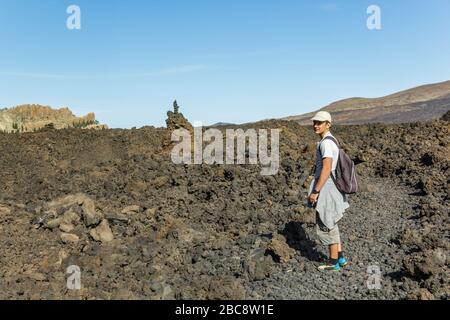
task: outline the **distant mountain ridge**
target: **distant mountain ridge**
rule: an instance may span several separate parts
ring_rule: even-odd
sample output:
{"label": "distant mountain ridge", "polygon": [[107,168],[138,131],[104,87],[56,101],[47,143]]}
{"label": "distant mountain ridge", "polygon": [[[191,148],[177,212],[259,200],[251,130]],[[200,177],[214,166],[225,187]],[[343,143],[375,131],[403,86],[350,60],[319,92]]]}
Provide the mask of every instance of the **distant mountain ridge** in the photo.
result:
{"label": "distant mountain ridge", "polygon": [[216,127],[229,126],[233,126],[237,124],[232,123],[222,122],[218,122],[216,123],[215,123],[211,125],[207,126],[208,127],[212,127],[210,128]]}
{"label": "distant mountain ridge", "polygon": [[[396,123],[420,121],[427,121],[440,118],[450,109],[450,81],[446,81],[439,83],[425,85],[402,91],[393,94],[378,98],[362,98],[358,97],[346,99],[334,102],[318,110],[328,111],[332,114],[334,122],[338,124],[359,124],[379,122],[384,123]],[[316,112],[310,112],[310,113],[282,118],[284,120],[292,120],[302,124],[310,124],[310,119]]]}

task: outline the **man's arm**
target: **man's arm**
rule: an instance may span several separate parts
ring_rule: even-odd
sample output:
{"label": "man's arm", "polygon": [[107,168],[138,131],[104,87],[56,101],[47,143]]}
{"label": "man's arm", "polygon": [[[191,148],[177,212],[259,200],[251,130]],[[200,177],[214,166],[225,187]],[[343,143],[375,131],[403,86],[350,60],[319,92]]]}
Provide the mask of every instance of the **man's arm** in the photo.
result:
{"label": "man's arm", "polygon": [[334,159],[326,157],[328,158],[323,158],[322,163],[322,169],[319,178],[316,183],[313,191],[310,195],[309,197],[309,201],[313,206],[316,203],[319,195],[318,193],[314,193],[314,190],[319,191],[321,190],[324,184],[325,184],[331,173],[332,161]]}
{"label": "man's arm", "polygon": [[322,168],[319,179],[318,180],[315,186],[315,190],[320,191],[327,180],[330,176],[331,173],[332,163],[333,158],[330,158],[326,157],[328,158],[323,158],[322,163]]}

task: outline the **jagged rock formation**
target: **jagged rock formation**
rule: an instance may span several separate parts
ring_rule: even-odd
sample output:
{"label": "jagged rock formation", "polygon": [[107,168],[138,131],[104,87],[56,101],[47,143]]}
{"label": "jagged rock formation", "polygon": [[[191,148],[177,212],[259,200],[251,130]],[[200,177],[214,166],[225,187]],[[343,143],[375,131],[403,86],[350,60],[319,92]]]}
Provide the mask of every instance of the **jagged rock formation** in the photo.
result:
{"label": "jagged rock formation", "polygon": [[176,99],[173,104],[174,109],[173,113],[172,111],[168,111],[167,113],[167,117],[166,121],[167,129],[171,130],[175,130],[180,128],[184,128],[191,131],[193,128],[189,121],[184,117],[182,113],[179,113],[179,107],[176,101]]}
{"label": "jagged rock formation", "polygon": [[9,109],[3,109],[0,113],[0,131],[7,132],[34,132],[45,128],[50,129],[78,128],[101,129],[107,128],[107,125],[99,125],[95,118],[95,113],[90,113],[81,117],[76,117],[67,107],[58,109],[54,109],[48,106],[34,104],[32,105],[22,105]]}

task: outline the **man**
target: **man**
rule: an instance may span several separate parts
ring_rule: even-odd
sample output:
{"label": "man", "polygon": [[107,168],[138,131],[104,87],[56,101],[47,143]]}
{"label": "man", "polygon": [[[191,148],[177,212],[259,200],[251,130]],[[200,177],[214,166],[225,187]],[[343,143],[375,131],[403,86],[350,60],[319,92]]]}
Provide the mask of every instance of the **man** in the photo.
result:
{"label": "man", "polygon": [[337,189],[331,177],[331,174],[335,175],[335,171],[339,155],[339,149],[330,131],[331,125],[331,115],[325,111],[319,111],[312,119],[314,132],[321,137],[316,152],[316,167],[313,180],[309,190],[309,204],[316,209],[316,232],[322,244],[328,246],[329,250],[329,261],[319,266],[318,269],[325,271],[329,270],[334,271],[339,271],[341,267],[347,264],[342,247],[339,229],[337,223],[342,217],[344,212],[349,206],[346,196]]}

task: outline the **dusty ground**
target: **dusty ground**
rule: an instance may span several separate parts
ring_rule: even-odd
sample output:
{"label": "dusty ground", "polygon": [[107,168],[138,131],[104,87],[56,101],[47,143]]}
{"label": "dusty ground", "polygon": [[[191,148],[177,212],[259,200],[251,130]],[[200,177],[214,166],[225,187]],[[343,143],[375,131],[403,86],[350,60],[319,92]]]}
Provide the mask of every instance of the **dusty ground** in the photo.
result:
{"label": "dusty ground", "polygon": [[[300,181],[312,164],[315,137],[309,128],[285,121],[268,121],[251,125],[255,128],[281,128],[281,166],[277,175],[263,177],[258,165],[175,165],[169,160],[170,133],[167,129],[149,127],[133,130],[86,131],[73,129],[20,134],[0,134],[0,241],[2,245],[0,271],[0,299],[215,299],[224,298],[341,299],[448,299],[450,293],[449,278],[449,164],[450,160],[449,123],[441,120],[422,124],[353,126],[338,127],[333,130],[356,162],[362,185],[361,192],[350,198],[350,208],[341,224],[345,248],[351,262],[349,267],[334,275],[320,273],[314,269],[325,250],[315,242],[313,231],[314,214],[304,204],[305,185],[301,186]],[[81,269],[81,290],[68,290],[66,286],[66,268],[75,264]],[[381,272],[381,290],[369,290],[365,284],[368,279],[367,266],[378,265]]]}

